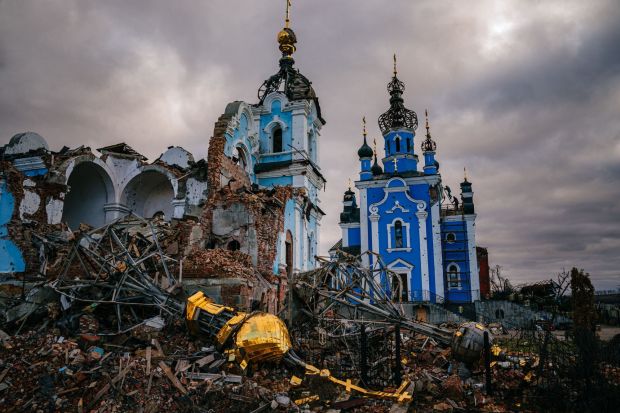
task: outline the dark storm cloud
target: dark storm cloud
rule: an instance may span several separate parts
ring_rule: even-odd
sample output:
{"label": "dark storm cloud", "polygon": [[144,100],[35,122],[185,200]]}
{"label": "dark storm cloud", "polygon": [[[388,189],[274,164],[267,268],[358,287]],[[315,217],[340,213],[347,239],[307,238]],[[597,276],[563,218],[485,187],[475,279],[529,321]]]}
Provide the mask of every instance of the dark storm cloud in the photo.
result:
{"label": "dark storm cloud", "polygon": [[[573,264],[591,272],[598,288],[616,288],[620,282],[620,178],[620,10],[614,1],[515,1],[493,2],[427,1],[293,0],[293,25],[298,37],[297,67],[314,82],[327,123],[322,132],[320,162],[329,182],[320,207],[328,212],[322,223],[322,252],[339,239],[338,214],[347,178],[357,178],[358,164],[355,153],[361,142],[361,116],[368,116],[371,136],[381,139],[374,119],[388,107],[386,85],[391,75],[391,53],[398,53],[399,77],[406,82],[405,102],[421,116],[428,107],[444,180],[455,190],[466,166],[474,187],[477,212],[477,242],[489,248],[492,264],[500,264],[516,282],[544,279]],[[95,148],[123,140],[153,159],[168,145],[181,144],[199,157],[205,156],[214,123],[229,101],[240,99],[255,103],[257,86],[278,68],[275,36],[282,23],[284,0],[134,1],[55,0],[45,1],[0,0],[0,133],[4,142],[17,132],[33,130],[44,136],[53,148],[86,144]]]}

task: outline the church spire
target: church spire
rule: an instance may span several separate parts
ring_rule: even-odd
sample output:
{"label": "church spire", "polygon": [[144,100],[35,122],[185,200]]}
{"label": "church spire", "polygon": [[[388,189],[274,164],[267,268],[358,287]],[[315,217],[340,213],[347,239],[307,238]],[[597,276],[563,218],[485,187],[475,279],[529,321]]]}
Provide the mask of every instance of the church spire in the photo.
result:
{"label": "church spire", "polygon": [[435,153],[437,145],[433,140],[431,136],[430,129],[430,125],[428,113],[428,108],[425,112],[426,139],[422,142],[421,147],[424,157],[425,162],[424,169],[424,173],[427,175],[432,175],[438,172],[439,165],[435,158]]}
{"label": "church spire", "polygon": [[421,148],[424,153],[429,152],[435,152],[437,144],[432,140],[430,132],[430,126],[429,122],[428,109],[426,109],[425,112],[426,122],[425,120],[426,134],[426,138],[422,143]]}
{"label": "church spire", "polygon": [[286,0],[286,9],[285,26],[278,34],[277,38],[279,45],[279,50],[282,52],[283,58],[287,58],[291,59],[292,54],[297,50],[295,45],[297,41],[296,36],[292,29],[290,29],[290,14],[291,0]]}
{"label": "church spire", "polygon": [[361,147],[360,147],[358,151],[358,155],[360,159],[369,158],[371,158],[373,154],[373,151],[367,143],[367,137],[366,122],[365,115],[362,120],[363,126],[363,143]]}
{"label": "church spire", "polygon": [[285,24],[285,28],[289,28],[290,18],[290,13],[289,15],[290,8],[292,5],[291,0],[286,0],[286,11]]}
{"label": "church spire", "polygon": [[383,173],[383,170],[377,161],[377,154],[376,139],[373,140],[374,150],[374,162],[371,168],[371,171],[373,175],[379,175]]}
{"label": "church spire", "polygon": [[385,135],[391,130],[402,128],[416,130],[418,125],[418,121],[417,114],[413,111],[405,107],[402,95],[405,89],[405,85],[397,76],[396,53],[393,56],[393,76],[387,87],[390,97],[390,108],[380,116],[378,121],[381,132]]}
{"label": "church spire", "polygon": [[316,93],[312,86],[312,82],[302,74],[294,66],[295,61],[292,56],[296,50],[297,39],[295,33],[290,27],[290,18],[291,0],[286,0],[286,12],[285,16],[284,27],[278,32],[277,39],[282,56],[279,61],[280,71],[263,82],[258,91],[259,104],[262,104],[267,96],[274,92],[283,92],[290,101],[303,100],[311,100],[315,103],[319,120],[325,125],[325,121],[321,115],[320,107]]}
{"label": "church spire", "polygon": [[393,73],[394,77],[398,76],[397,75],[397,62],[396,53],[394,53],[393,58],[393,66],[394,64]]}

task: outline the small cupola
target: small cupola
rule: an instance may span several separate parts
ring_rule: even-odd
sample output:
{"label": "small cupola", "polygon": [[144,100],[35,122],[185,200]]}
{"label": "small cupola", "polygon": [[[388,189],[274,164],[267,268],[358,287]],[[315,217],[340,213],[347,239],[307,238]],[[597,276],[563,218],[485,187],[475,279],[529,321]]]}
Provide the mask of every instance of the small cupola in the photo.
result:
{"label": "small cupola", "polygon": [[366,120],[364,116],[363,119],[363,143],[362,145],[357,152],[360,159],[364,159],[366,158],[370,159],[373,155],[373,151],[371,147],[367,144],[367,139]]}

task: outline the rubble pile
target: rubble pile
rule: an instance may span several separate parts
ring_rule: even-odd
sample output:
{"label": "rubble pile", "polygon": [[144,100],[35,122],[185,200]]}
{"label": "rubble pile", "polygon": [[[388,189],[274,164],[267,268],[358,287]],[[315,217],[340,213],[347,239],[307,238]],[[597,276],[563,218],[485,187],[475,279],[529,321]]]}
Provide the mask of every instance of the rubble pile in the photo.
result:
{"label": "rubble pile", "polygon": [[392,403],[380,400],[359,399],[352,403],[349,393],[320,377],[308,377],[300,383],[295,380],[295,371],[289,370],[283,365],[264,365],[249,375],[227,356],[201,340],[189,337],[183,327],[177,324],[160,331],[151,331],[146,335],[136,333],[107,339],[87,332],[69,337],[63,336],[59,329],[51,329],[42,333],[34,330],[20,335],[9,336],[4,333],[0,350],[0,410],[8,412],[34,411],[93,412],[167,411],[176,412],[212,411],[216,412],[295,411],[312,407],[314,411],[327,411],[329,407],[352,405],[359,412],[388,412]]}
{"label": "rubble pile", "polygon": [[232,251],[219,249],[205,250],[200,250],[196,249],[189,253],[184,259],[183,267],[184,277],[193,278],[207,278],[212,277],[229,278],[242,277],[250,280],[254,278],[255,274],[252,266],[251,257],[247,254],[240,251]]}
{"label": "rubble pile", "polygon": [[[320,269],[299,275],[295,283],[296,312],[288,328],[276,315],[219,304],[179,281],[201,269],[212,276],[262,280],[249,254],[236,250],[205,250],[182,257],[177,242],[183,229],[157,219],[147,220],[134,215],[93,230],[85,225],[80,231],[61,230],[36,237],[41,255],[41,276],[32,280],[6,280],[0,284],[0,305],[3,317],[0,334],[0,411],[122,412],[127,411],[154,412],[259,412],[263,411],[322,412],[486,411],[490,412],[554,410],[553,399],[563,400],[562,406],[584,403],[582,383],[596,384],[598,393],[618,394],[617,339],[606,350],[610,357],[595,359],[601,366],[597,373],[577,381],[570,367],[583,365],[571,342],[559,340],[545,330],[508,332],[503,324],[486,327],[477,323],[435,326],[403,316],[401,308],[374,282],[376,270],[359,267],[357,256],[323,261]],[[490,332],[501,336],[494,346]]]}
{"label": "rubble pile", "polygon": [[33,332],[4,339],[2,345],[2,392],[0,407],[2,411],[35,411],[122,412],[135,411],[154,412],[159,411],[182,412],[207,410],[237,412],[247,412],[276,401],[277,406],[287,407],[292,403],[286,394],[290,386],[285,370],[276,368],[257,372],[250,378],[231,373],[237,370],[226,358],[212,347],[200,347],[200,343],[188,340],[185,333],[172,334],[145,341],[124,337],[107,343],[100,339],[66,338],[58,331],[42,335]]}

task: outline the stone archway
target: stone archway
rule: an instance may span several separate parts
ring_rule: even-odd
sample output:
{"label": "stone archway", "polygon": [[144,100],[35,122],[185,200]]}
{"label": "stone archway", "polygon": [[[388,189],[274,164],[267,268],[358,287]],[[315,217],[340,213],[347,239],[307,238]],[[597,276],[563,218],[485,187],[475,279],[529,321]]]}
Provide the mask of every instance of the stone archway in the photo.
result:
{"label": "stone archway", "polygon": [[174,189],[168,177],[164,174],[155,170],[147,170],[137,175],[130,180],[125,187],[121,196],[121,203],[129,210],[140,216],[151,219],[154,215],[163,213],[166,220],[170,220],[173,216],[174,208],[173,204],[174,196]]}
{"label": "stone archway", "polygon": [[107,203],[114,201],[114,187],[111,179],[107,172],[100,166],[93,162],[86,161],[80,163],[74,167],[67,181],[69,189],[65,197],[63,209],[62,221],[67,223],[70,228],[75,229],[79,227],[80,223],[84,223],[96,227],[103,226],[106,222],[106,217],[104,207]]}

